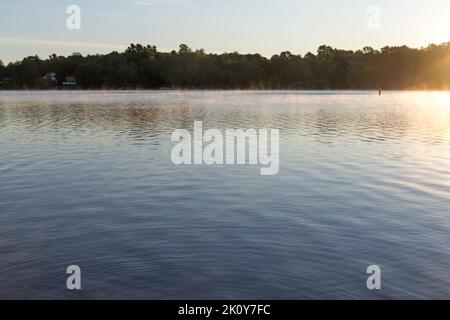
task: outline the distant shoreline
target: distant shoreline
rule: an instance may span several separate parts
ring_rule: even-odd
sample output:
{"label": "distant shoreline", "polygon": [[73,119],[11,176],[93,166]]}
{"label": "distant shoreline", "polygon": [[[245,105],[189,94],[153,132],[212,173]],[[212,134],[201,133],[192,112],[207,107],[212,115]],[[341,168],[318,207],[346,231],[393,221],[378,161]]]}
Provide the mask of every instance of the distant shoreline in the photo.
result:
{"label": "distant shoreline", "polygon": [[368,47],[355,51],[338,49],[324,45],[319,47],[316,53],[310,52],[303,56],[286,51],[268,58],[258,54],[241,54],[237,52],[217,54],[207,53],[203,50],[194,50],[185,44],[181,44],[178,51],[162,52],[150,45],[131,44],[124,52],[84,56],[78,53],[67,56],[52,55],[44,60],[37,56],[27,57],[20,61],[4,65],[0,61],[0,89],[93,89],[116,90],[120,89],[213,90],[379,90],[420,90],[445,91],[450,89],[450,63],[448,59],[450,55],[450,42],[418,49],[405,46],[387,47],[378,50]]}

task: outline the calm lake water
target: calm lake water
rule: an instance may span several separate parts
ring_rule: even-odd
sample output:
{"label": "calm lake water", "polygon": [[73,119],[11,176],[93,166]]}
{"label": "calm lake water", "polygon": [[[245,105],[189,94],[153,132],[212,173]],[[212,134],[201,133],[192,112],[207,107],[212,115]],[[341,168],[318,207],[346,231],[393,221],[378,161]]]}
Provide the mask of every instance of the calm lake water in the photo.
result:
{"label": "calm lake water", "polygon": [[[380,98],[377,92],[211,92],[0,92],[0,298],[33,298],[192,299],[215,298],[227,299],[408,298],[450,298],[450,93],[385,92]],[[171,132],[180,127],[192,130],[194,121],[203,121],[204,129],[280,128],[280,170],[277,176],[260,176],[258,166],[175,166],[171,161]],[[66,288],[66,267],[74,263],[82,268],[82,292],[69,292]],[[374,263],[382,268],[382,291],[369,291],[366,286],[366,268]]]}

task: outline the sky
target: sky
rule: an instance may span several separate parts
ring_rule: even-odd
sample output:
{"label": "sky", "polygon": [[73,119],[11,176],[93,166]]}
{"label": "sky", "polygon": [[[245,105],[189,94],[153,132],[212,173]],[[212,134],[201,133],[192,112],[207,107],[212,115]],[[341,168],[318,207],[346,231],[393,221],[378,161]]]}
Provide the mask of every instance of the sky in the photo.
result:
{"label": "sky", "polygon": [[[286,50],[303,55],[309,51],[315,52],[319,46],[325,44],[339,48],[356,50],[368,45],[378,49],[387,45],[407,45],[413,47],[421,47],[433,43],[439,44],[450,40],[450,0],[266,0],[63,0],[0,0],[0,59],[6,63],[19,60],[26,56],[38,54],[42,59],[53,53],[68,55],[74,52],[85,54],[105,53],[113,51],[122,51],[131,43],[152,44],[162,51],[176,50],[182,42],[195,49],[203,48],[208,52],[220,53],[225,52],[260,53],[268,57]],[[81,11],[81,28],[74,30],[68,29],[66,23],[69,16],[66,12],[68,5],[78,5]]]}

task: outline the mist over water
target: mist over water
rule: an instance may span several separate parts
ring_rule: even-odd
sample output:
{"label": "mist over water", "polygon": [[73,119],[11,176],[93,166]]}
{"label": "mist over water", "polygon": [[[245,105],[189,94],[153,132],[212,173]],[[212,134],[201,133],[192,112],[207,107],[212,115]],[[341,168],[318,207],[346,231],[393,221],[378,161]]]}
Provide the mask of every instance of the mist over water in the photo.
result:
{"label": "mist over water", "polygon": [[[216,299],[421,298],[450,298],[450,92],[385,92],[380,98],[377,92],[355,91],[226,91],[8,92],[0,92],[0,298],[11,298]],[[260,176],[258,166],[177,166],[171,163],[171,133],[176,129],[193,129],[194,121],[202,121],[204,129],[280,128],[280,170],[277,176]],[[82,291],[70,293],[66,288],[66,267],[74,263],[82,268]],[[372,292],[366,288],[366,268],[374,263],[382,268],[382,291]]]}

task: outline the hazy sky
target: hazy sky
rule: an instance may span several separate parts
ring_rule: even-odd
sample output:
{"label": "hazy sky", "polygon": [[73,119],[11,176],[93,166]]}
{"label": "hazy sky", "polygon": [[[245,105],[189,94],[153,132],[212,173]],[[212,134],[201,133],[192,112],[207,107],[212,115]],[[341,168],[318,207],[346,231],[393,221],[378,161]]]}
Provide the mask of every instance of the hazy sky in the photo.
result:
{"label": "hazy sky", "polygon": [[[37,54],[44,58],[53,52],[66,55],[73,52],[90,53],[101,53],[124,49],[130,43],[154,44],[161,50],[177,49],[180,43],[186,43],[195,49],[202,48],[209,52],[239,51],[243,53],[258,52],[268,56],[286,50],[302,54],[315,50],[322,44],[348,49],[356,49],[368,45],[378,48],[387,45],[406,45],[417,47],[450,41],[450,0],[261,0],[70,0],[0,0],[0,59],[6,62]],[[80,5],[81,13],[81,30],[69,30],[66,26],[66,8],[72,4]],[[377,5],[381,10],[381,30],[367,27],[368,16],[367,9],[372,5]]]}

